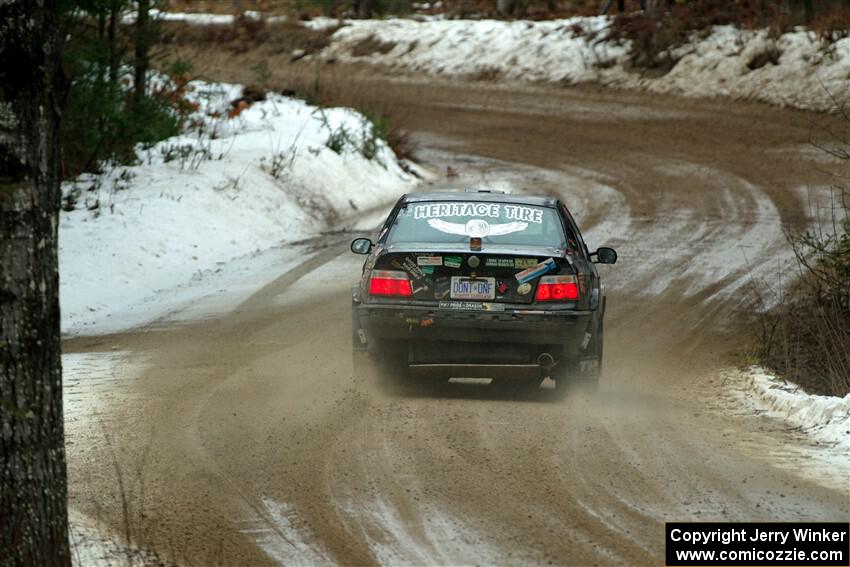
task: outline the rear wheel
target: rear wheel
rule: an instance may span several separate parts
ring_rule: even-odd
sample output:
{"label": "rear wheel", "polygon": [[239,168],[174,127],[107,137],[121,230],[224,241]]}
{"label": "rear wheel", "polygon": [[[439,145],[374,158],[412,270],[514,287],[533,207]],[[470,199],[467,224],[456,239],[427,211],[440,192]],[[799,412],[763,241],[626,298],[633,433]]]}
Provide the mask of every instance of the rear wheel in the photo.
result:
{"label": "rear wheel", "polygon": [[556,391],[560,394],[565,393],[567,389],[593,393],[598,390],[599,380],[601,375],[604,333],[601,317],[593,326],[587,348],[578,355],[564,356],[550,372],[550,376],[555,383]]}

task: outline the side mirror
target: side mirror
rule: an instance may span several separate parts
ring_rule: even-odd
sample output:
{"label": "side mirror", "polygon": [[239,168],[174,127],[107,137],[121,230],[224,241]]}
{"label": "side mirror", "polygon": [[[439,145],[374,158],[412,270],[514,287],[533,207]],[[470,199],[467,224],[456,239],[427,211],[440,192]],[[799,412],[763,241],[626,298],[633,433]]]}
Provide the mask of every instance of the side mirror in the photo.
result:
{"label": "side mirror", "polygon": [[351,243],[350,248],[353,253],[362,255],[369,254],[373,246],[372,241],[368,238],[364,238],[363,237],[354,239]]}
{"label": "side mirror", "polygon": [[606,264],[615,264],[618,258],[617,252],[613,248],[607,247],[599,247],[596,252],[590,254],[591,259],[595,258],[595,263]]}

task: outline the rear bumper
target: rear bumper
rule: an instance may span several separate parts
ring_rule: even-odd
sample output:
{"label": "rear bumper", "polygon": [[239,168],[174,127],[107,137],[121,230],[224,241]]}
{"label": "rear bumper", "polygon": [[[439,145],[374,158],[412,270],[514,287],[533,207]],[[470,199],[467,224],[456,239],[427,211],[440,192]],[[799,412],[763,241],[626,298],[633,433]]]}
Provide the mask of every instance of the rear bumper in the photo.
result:
{"label": "rear bumper", "polygon": [[503,364],[524,364],[533,362],[540,353],[547,352],[558,358],[577,355],[586,341],[596,311],[562,310],[534,310],[526,306],[516,307],[506,306],[505,311],[465,311],[445,310],[432,306],[355,304],[353,309],[355,331],[353,347],[357,350],[369,350],[384,341],[406,342],[412,345],[410,362],[432,363],[451,362],[465,362]]}

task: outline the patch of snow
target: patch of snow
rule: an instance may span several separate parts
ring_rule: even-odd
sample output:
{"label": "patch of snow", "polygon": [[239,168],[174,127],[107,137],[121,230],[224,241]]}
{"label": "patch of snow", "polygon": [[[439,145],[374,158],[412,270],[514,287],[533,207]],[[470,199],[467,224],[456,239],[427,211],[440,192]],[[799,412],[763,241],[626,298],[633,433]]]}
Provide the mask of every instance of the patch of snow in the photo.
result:
{"label": "patch of snow", "polygon": [[76,567],[107,567],[117,565],[130,565],[143,567],[148,565],[155,566],[164,565],[163,561],[155,555],[128,544],[99,523],[72,507],[69,511],[69,536],[70,540],[72,565]]}
{"label": "patch of snow", "polygon": [[781,379],[761,368],[753,367],[747,370],[728,370],[722,374],[724,383],[729,385],[722,397],[729,406],[727,411],[748,415],[762,415],[763,425],[743,437],[738,430],[736,442],[741,451],[800,477],[850,495],[850,395],[843,398],[807,394],[799,386]]}
{"label": "patch of snow", "polygon": [[[593,81],[612,86],[691,96],[726,96],[812,110],[826,110],[835,107],[833,97],[846,101],[850,74],[850,38],[844,38],[830,45],[821,42],[814,33],[800,28],[773,40],[767,30],[743,30],[728,26],[715,26],[707,36],[694,35],[690,41],[676,50],[677,62],[667,74],[651,77],[628,67],[628,44],[603,40],[612,19],[601,16],[546,21],[444,20],[421,20],[393,18],[384,20],[350,20],[332,36],[332,42],[319,57],[384,65],[398,69],[449,76],[486,77],[531,82],[577,83]],[[354,56],[354,48],[370,38],[394,46],[389,52]],[[777,56],[774,63],[766,54]]]}
{"label": "patch of snow", "polygon": [[337,27],[345,23],[339,19],[322,16],[318,16],[301,23],[307,28],[316,31],[321,31]]}
{"label": "patch of snow", "polygon": [[850,460],[850,394],[842,398],[834,396],[813,395],[807,393],[798,385],[781,379],[761,367],[752,367],[746,375],[748,399],[755,405],[805,432],[812,440],[838,455]]}
{"label": "patch of snow", "polygon": [[[362,212],[391,205],[401,194],[413,190],[420,181],[401,166],[390,148],[381,139],[370,139],[370,122],[350,108],[319,109],[303,102],[273,94],[235,114],[230,103],[243,92],[240,86],[199,83],[192,94],[199,106],[194,130],[139,151],[139,165],[107,168],[104,174],[83,176],[63,185],[64,194],[78,193],[78,208],[60,215],[60,254],[62,329],[65,334],[100,333],[119,330],[154,320],[175,306],[176,298],[168,292],[180,286],[189,291],[180,298],[180,302],[209,289],[190,284],[221,268],[227,261],[318,234],[322,230],[354,227]],[[339,154],[325,145],[333,134],[344,140]]]}
{"label": "patch of snow", "polygon": [[399,509],[383,498],[377,496],[365,505],[361,502],[343,504],[342,511],[356,524],[370,550],[381,565],[461,565],[498,564],[504,557],[503,553],[488,546],[484,538],[471,527],[468,521],[456,518],[431,505],[417,505],[414,518],[406,520]]}
{"label": "patch of snow", "polygon": [[90,423],[91,418],[97,415],[98,409],[102,404],[105,397],[109,397],[114,389],[113,384],[129,374],[129,366],[125,363],[129,352],[116,350],[107,352],[67,353],[62,354],[63,386],[63,407],[67,432],[72,441],[79,422],[87,427]]}
{"label": "patch of snow", "polygon": [[241,531],[255,538],[259,546],[269,558],[282,565],[334,565],[335,563],[325,551],[316,545],[306,543],[304,534],[294,526],[297,522],[297,515],[293,509],[285,503],[278,502],[270,498],[263,498],[263,518],[252,519],[249,523],[251,527],[245,528]]}
{"label": "patch of snow", "polygon": [[[136,376],[140,365],[129,359],[130,352],[113,350],[104,352],[66,353],[62,355],[65,441],[69,458],[81,447],[85,448],[103,442],[104,433],[101,420],[109,420],[102,412],[118,398],[127,402],[127,391],[118,384]],[[131,565],[162,565],[160,559],[153,553],[127,543],[126,538],[77,508],[76,484],[71,484],[69,498],[69,533],[73,565],[83,567],[98,567],[122,564]]]}
{"label": "patch of snow", "polygon": [[[151,19],[163,22],[182,22],[195,25],[231,25],[236,21],[237,17],[232,14],[214,14],[199,12],[172,12],[156,9],[150,9],[149,16]],[[257,11],[247,10],[242,12],[241,17],[251,20],[258,21],[262,20],[268,23],[272,23],[287,20],[286,16],[267,16]],[[135,23],[137,15],[135,11],[128,11],[122,18],[123,24],[130,24]]]}

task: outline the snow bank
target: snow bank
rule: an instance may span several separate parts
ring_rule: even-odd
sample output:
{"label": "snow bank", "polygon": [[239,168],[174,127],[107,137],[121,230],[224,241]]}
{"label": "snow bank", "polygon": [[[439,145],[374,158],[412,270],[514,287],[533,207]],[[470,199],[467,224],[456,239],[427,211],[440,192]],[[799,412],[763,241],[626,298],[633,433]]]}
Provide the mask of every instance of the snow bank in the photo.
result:
{"label": "snow bank", "polygon": [[[371,124],[351,109],[319,109],[298,100],[272,95],[243,109],[237,116],[230,103],[242,94],[241,86],[200,83],[192,95],[199,105],[194,131],[165,141],[139,153],[139,165],[110,168],[101,175],[84,176],[63,186],[64,195],[78,194],[76,209],[60,215],[60,253],[61,299],[64,333],[107,332],[140,323],[139,306],[148,320],[156,318],[163,310],[152,298],[240,256],[352,224],[365,211],[385,205],[416,186],[417,179],[384,142],[371,136]],[[338,153],[325,145],[333,135]]]}
{"label": "snow bank", "polygon": [[[820,42],[813,33],[801,29],[772,40],[766,30],[741,30],[728,26],[716,26],[706,38],[695,36],[691,43],[680,47],[676,55],[681,57],[670,72],[660,77],[642,76],[639,70],[628,71],[627,46],[601,40],[610,21],[607,16],[548,21],[442,20],[415,21],[410,19],[362,20],[349,21],[332,36],[332,43],[319,55],[323,58],[379,64],[403,70],[453,76],[485,77],[534,82],[576,83],[593,81],[612,86],[691,96],[726,96],[812,110],[827,110],[834,106],[831,96],[847,99],[850,74],[850,37],[828,46]],[[355,47],[362,53],[373,41],[383,42],[385,48],[357,57]],[[775,64],[760,57],[767,53],[780,53]]]}
{"label": "snow bank", "polygon": [[[151,9],[149,15],[151,19],[164,22],[180,22],[198,25],[231,25],[238,19],[234,14],[215,14],[200,12],[169,12],[157,9]],[[240,17],[245,19],[258,21],[262,19],[269,23],[273,23],[286,20],[286,16],[276,16],[266,17],[262,13],[255,11],[247,10],[242,13]],[[126,24],[130,24],[135,23],[137,15],[136,11],[129,11],[124,14],[121,21]]]}
{"label": "snow bank", "polygon": [[752,367],[746,374],[748,400],[775,417],[781,418],[794,427],[800,428],[816,441],[832,447],[838,453],[850,459],[850,394],[842,398],[831,396],[810,395],[793,383],[784,381],[760,367]]}

